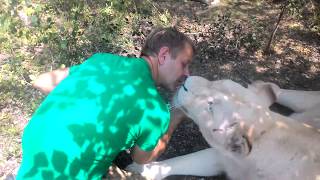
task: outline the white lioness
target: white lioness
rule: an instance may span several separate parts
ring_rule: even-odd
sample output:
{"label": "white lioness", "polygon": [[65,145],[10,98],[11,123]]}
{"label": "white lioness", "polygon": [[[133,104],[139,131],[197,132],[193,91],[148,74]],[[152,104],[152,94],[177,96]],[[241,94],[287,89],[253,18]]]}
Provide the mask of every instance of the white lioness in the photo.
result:
{"label": "white lioness", "polygon": [[[128,167],[129,170],[137,171],[152,179],[162,179],[170,175],[184,175],[213,176],[224,172],[230,179],[239,180],[257,179],[268,180],[320,180],[320,91],[298,91],[281,89],[274,84],[261,82],[255,83],[246,88],[230,80],[210,81],[200,77],[193,76],[188,78],[183,87],[179,90],[175,99],[175,104],[183,110],[198,126],[203,136],[212,148],[159,162],[142,165],[133,164]],[[268,107],[275,102],[284,105],[295,111],[289,118],[270,111]]]}

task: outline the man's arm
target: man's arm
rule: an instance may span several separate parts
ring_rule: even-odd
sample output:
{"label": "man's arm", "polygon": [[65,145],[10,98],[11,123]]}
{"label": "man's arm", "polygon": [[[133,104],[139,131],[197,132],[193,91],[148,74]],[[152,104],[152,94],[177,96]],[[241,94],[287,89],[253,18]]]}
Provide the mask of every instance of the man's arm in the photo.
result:
{"label": "man's arm", "polygon": [[159,140],[157,145],[154,150],[150,151],[144,151],[140,149],[137,145],[135,146],[132,155],[132,157],[135,162],[139,164],[145,164],[150,162],[154,160],[160,156],[164,151],[174,131],[181,121],[186,118],[186,117],[182,111],[177,109],[176,109],[171,112],[170,124],[167,133],[163,135],[164,136],[160,139]]}
{"label": "man's arm", "polygon": [[33,81],[32,85],[36,88],[42,92],[47,94],[51,92],[61,81],[69,75],[69,68],[62,68],[64,69],[59,69],[49,72],[41,74],[37,79]]}

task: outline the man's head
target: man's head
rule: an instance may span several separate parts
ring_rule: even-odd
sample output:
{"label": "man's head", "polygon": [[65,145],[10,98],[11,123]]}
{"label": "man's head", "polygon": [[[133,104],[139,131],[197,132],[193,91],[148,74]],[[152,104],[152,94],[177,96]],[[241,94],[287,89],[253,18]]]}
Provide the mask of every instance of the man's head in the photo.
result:
{"label": "man's head", "polygon": [[189,75],[189,65],[191,62],[195,49],[192,40],[185,35],[174,28],[157,28],[149,34],[143,48],[141,53],[141,57],[150,57],[157,60],[159,66],[158,67],[159,76],[158,83],[168,89],[174,90],[184,81],[185,77]]}

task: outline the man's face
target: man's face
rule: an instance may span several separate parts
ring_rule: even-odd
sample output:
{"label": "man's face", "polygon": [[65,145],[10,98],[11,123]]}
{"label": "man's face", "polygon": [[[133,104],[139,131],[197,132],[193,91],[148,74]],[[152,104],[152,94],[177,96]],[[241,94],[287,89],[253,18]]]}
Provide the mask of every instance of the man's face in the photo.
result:
{"label": "man's face", "polygon": [[174,91],[181,86],[185,79],[189,74],[189,64],[191,63],[193,56],[193,50],[190,44],[186,44],[184,49],[180,50],[177,54],[176,58],[174,59],[169,52],[167,56],[166,55],[164,63],[160,65],[159,70],[160,75],[162,80],[161,85],[162,85],[166,88],[172,91]]}

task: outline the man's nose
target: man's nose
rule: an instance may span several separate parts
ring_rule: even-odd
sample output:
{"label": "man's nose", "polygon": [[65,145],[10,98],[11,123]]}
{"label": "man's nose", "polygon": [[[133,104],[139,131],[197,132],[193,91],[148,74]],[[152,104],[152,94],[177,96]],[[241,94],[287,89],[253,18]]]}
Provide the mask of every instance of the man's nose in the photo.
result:
{"label": "man's nose", "polygon": [[189,76],[189,73],[187,76],[185,73],[181,79],[183,81],[183,85]]}
{"label": "man's nose", "polygon": [[190,73],[189,68],[185,68],[184,73],[184,74],[186,77],[190,76]]}

